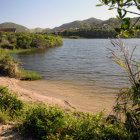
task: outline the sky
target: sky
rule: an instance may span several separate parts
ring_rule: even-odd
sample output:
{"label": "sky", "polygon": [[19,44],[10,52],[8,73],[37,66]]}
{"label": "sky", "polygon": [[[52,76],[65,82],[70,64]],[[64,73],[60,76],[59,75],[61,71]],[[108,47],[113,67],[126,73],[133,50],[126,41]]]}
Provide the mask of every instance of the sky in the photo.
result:
{"label": "sky", "polygon": [[[116,13],[115,10],[108,10],[108,7],[103,6],[101,7],[96,7],[96,5],[100,3],[99,0],[0,0],[0,23],[7,22],[11,22],[19,24],[25,26],[29,28],[34,28],[38,27],[45,28],[53,28],[62,25],[62,24],[71,22],[77,20],[84,20],[93,17],[99,19],[106,20],[112,17],[116,17]],[[133,17],[133,16],[134,15],[130,16]]]}

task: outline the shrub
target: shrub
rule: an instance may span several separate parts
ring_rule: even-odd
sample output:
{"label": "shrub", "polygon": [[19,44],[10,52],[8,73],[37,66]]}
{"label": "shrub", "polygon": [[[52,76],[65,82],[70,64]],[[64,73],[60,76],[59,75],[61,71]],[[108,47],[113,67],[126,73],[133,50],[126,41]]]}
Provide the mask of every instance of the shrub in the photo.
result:
{"label": "shrub", "polygon": [[47,139],[47,136],[54,135],[58,133],[59,132],[59,128],[62,128],[64,124],[64,112],[56,107],[51,107],[47,108],[40,106],[36,107],[38,108],[33,108],[28,111],[27,114],[27,115],[22,127],[22,132],[25,134],[27,134],[35,138],[36,139]]}
{"label": "shrub", "polygon": [[20,131],[22,131],[22,134],[30,136],[38,140],[52,140],[59,139],[66,140],[64,139],[73,140],[97,140],[101,139],[108,140],[127,140],[128,138],[128,134],[123,124],[116,123],[112,124],[110,122],[106,122],[105,119],[102,118],[102,114],[97,115],[85,113],[71,113],[73,112],[66,113],[55,106],[56,107],[50,107],[46,108],[41,106],[36,107],[38,108],[31,108],[27,113],[26,119],[20,127]]}
{"label": "shrub", "polygon": [[36,48],[46,48],[47,46],[47,44],[46,44],[44,36],[40,34],[33,34],[32,36],[32,40],[31,47]]}
{"label": "shrub", "polygon": [[7,112],[4,112],[0,111],[0,123],[4,123],[8,121],[9,120],[9,116]]}
{"label": "shrub", "polygon": [[0,108],[1,112],[8,112],[10,117],[12,118],[17,116],[20,110],[21,111],[23,109],[23,105],[22,101],[19,100],[17,96],[17,94],[13,93],[11,93],[9,92],[7,87],[1,87],[0,85]]}
{"label": "shrub", "polygon": [[31,38],[30,34],[26,33],[18,33],[17,36],[17,41],[16,48],[20,49],[18,48],[26,49],[30,48],[31,42],[32,42],[32,38]]}
{"label": "shrub", "polygon": [[14,60],[11,56],[12,55],[7,54],[4,50],[0,49],[0,73],[4,75],[12,77],[12,75],[15,75],[18,71],[18,61]]}

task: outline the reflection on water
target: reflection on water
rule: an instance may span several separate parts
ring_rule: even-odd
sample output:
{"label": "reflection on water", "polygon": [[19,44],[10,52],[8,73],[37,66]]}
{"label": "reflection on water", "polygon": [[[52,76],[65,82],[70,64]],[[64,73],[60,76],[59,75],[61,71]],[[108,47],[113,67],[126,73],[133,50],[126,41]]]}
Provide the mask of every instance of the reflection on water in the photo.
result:
{"label": "reflection on water", "polygon": [[[114,92],[118,92],[120,88],[126,87],[130,86],[128,80],[123,70],[108,58],[109,54],[106,48],[111,47],[111,44],[108,39],[77,39],[79,40],[71,39],[64,39],[64,44],[62,47],[50,48],[46,50],[40,50],[28,53],[20,54],[14,56],[21,60],[23,64],[22,67],[27,70],[37,71],[43,76],[42,80],[34,82],[26,82],[20,83],[27,88],[31,88],[40,92],[43,94],[49,90],[52,97],[52,95],[70,99],[76,102],[76,97],[80,99],[81,97],[81,102],[87,101],[89,105],[93,100],[91,99],[99,98],[98,102],[102,101],[109,103],[115,96]],[[140,60],[140,39],[125,39],[124,41],[125,45],[129,47],[131,51],[133,47],[137,45],[137,48],[135,52],[135,56],[137,57],[137,60]],[[51,90],[55,89],[55,92]]]}

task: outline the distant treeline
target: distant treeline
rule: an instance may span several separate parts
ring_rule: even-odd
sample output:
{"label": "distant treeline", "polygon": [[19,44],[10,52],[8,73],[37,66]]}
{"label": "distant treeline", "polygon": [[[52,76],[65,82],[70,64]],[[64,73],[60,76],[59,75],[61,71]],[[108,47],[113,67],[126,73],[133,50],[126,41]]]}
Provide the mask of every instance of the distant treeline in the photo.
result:
{"label": "distant treeline", "polygon": [[59,36],[50,35],[44,34],[37,34],[22,32],[15,33],[9,32],[0,32],[0,46],[1,48],[10,49],[22,49],[39,48],[47,48],[52,47],[59,46],[63,44],[62,38]]}
{"label": "distant treeline", "polygon": [[[113,30],[109,29],[98,29],[92,28],[94,29],[86,29],[70,30],[66,30],[60,33],[59,34],[65,37],[72,37],[70,36],[74,37],[75,36],[83,38],[115,38],[117,34],[117,33],[116,31],[112,29]],[[140,38],[140,32],[136,32],[134,37],[136,38]]]}

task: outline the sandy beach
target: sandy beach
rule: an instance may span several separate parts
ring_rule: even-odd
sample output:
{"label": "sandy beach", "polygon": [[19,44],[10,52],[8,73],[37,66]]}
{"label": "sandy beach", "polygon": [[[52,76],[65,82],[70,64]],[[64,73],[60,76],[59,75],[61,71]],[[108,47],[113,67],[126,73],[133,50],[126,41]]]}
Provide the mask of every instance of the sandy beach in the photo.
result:
{"label": "sandy beach", "polygon": [[[67,109],[71,108],[69,104],[64,101],[51,97],[44,96],[29,90],[27,90],[19,86],[18,84],[20,80],[14,79],[16,78],[0,77],[0,86],[7,86],[9,90],[14,92],[17,93],[20,99],[25,101],[38,102],[42,102],[46,104],[47,105],[53,105],[58,104],[60,108]],[[17,139],[19,140],[23,140],[25,139],[21,137],[15,132],[11,129],[14,125],[15,124],[11,122],[7,124],[0,124],[0,140],[10,140],[8,139],[13,140]]]}
{"label": "sandy beach", "polygon": [[[41,91],[39,90],[35,91],[34,88],[26,88],[26,86],[21,86],[24,85],[20,83],[21,81],[14,78],[2,77],[0,77],[0,85],[3,86],[7,86],[9,89],[10,90],[17,93],[20,99],[26,101],[38,102],[42,102],[46,104],[47,105],[55,105],[57,104],[60,108],[65,109],[75,109],[78,111],[82,111],[91,113],[95,113],[101,111],[105,109],[105,113],[108,114],[110,113],[114,104],[114,98],[109,99],[108,97],[101,97],[99,98],[98,96],[91,99],[86,97],[78,96],[78,94],[77,93],[74,97],[74,93],[68,96],[67,93],[68,92],[61,90],[63,89],[58,88],[58,86],[54,85],[53,86],[49,83],[45,85],[45,89]],[[27,85],[32,86],[33,87],[38,85],[37,81],[33,82],[23,82]],[[28,84],[32,83],[34,84],[30,85]],[[37,83],[35,86],[34,83]],[[67,96],[65,97],[66,94]],[[70,92],[72,93],[72,91]],[[46,89],[48,90],[45,90]]]}
{"label": "sandy beach", "polygon": [[[113,105],[113,101],[110,103],[106,102],[106,104],[104,99],[99,100],[101,99],[99,98],[95,98],[93,103],[90,106],[90,99],[86,98],[85,97],[85,102],[88,102],[87,106],[80,101],[84,101],[79,99],[82,99],[78,97],[76,100],[75,97],[71,98],[67,98],[69,99],[63,97],[65,93],[60,89],[59,90],[57,86],[53,85],[53,88],[48,82],[48,85],[45,85],[46,90],[42,94],[39,90],[37,91],[36,91],[30,88],[30,89],[24,87],[19,85],[24,85],[20,83],[21,81],[17,79],[13,78],[5,77],[0,77],[0,85],[3,86],[7,86],[9,90],[14,92],[17,93],[20,99],[26,101],[34,102],[45,103],[46,105],[50,105],[52,106],[56,104],[61,108],[65,110],[72,110],[83,111],[91,113],[96,113],[103,110],[106,107],[105,114],[106,115],[110,114]],[[10,124],[6,124],[0,125],[0,139],[4,140],[11,139],[11,140],[17,138],[22,140],[23,138],[20,137],[17,133],[12,131],[10,128],[14,127],[14,123],[8,123]],[[27,85],[31,82],[25,82]],[[61,93],[61,94],[58,93],[62,92]]]}
{"label": "sandy beach", "polygon": [[0,77],[0,85],[3,86],[7,86],[9,90],[14,92],[17,93],[20,99],[26,101],[38,102],[42,102],[46,104],[47,105],[53,105],[58,104],[58,106],[64,109],[66,109],[70,108],[70,105],[64,101],[53,97],[50,97],[44,96],[39,93],[37,93],[33,91],[25,89],[19,86],[18,84],[20,80],[18,80],[14,78],[4,77]]}

